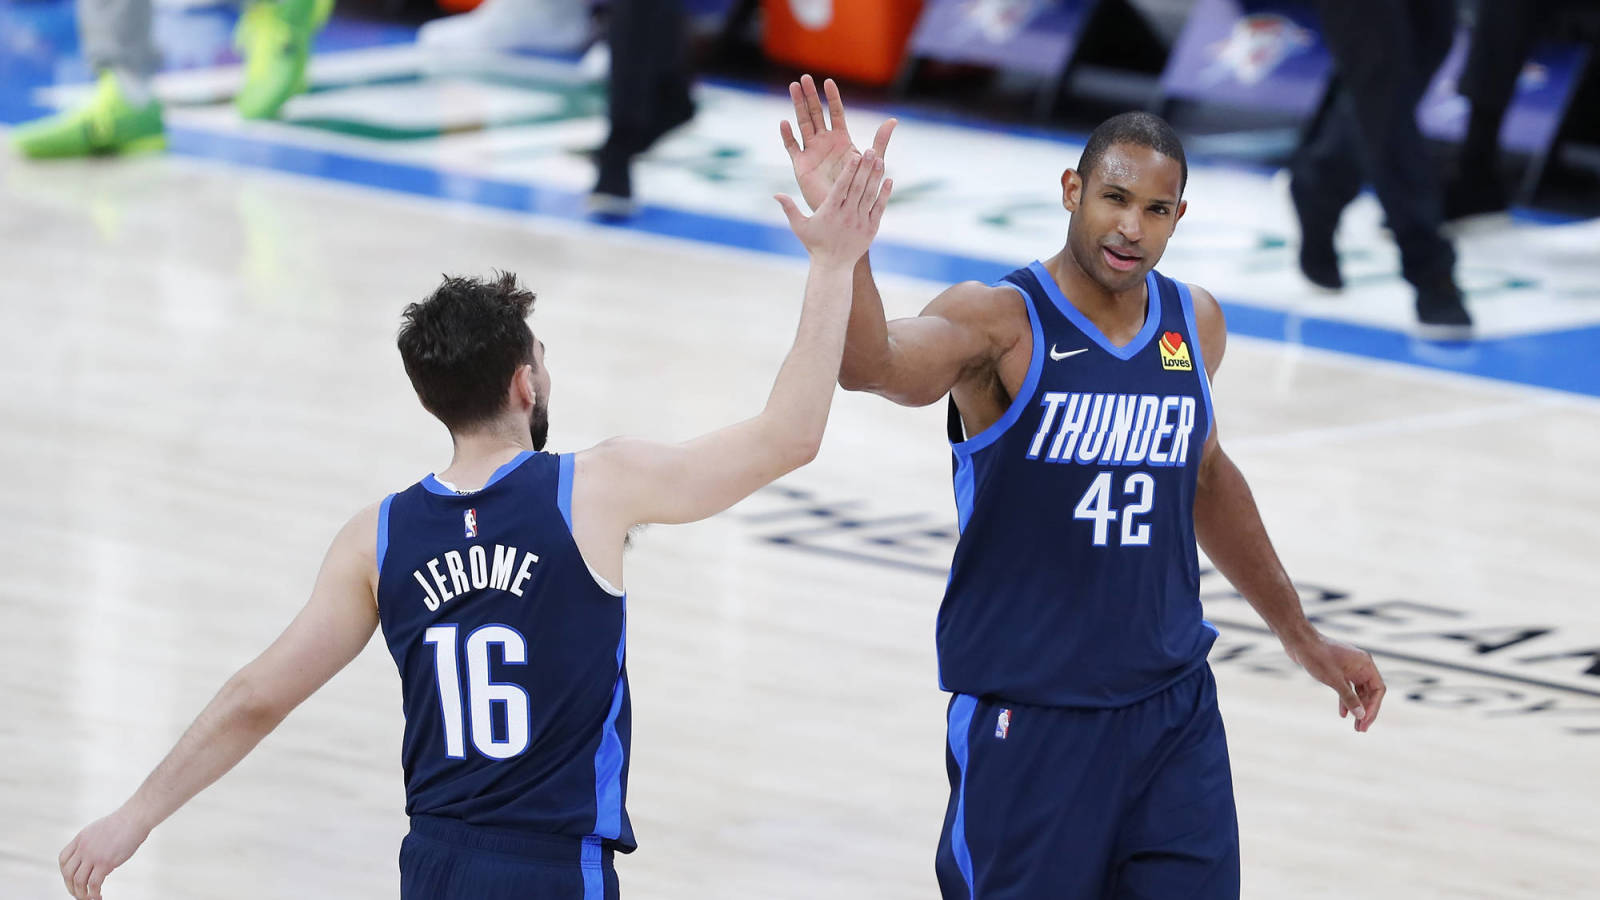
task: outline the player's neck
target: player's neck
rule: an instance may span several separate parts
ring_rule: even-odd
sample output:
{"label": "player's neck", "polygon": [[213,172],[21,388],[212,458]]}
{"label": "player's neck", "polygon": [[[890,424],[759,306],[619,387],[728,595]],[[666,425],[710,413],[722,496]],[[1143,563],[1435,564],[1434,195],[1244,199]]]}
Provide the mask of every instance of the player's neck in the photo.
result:
{"label": "player's neck", "polygon": [[524,420],[520,432],[511,426],[489,428],[462,435],[452,434],[454,452],[449,466],[436,474],[437,478],[465,492],[482,488],[495,471],[521,453],[533,449],[532,440]]}
{"label": "player's neck", "polygon": [[1110,291],[1084,271],[1068,248],[1064,248],[1043,264],[1055,279],[1063,296],[1109,337],[1115,338],[1124,334],[1131,338],[1143,324],[1147,315],[1147,290],[1143,278],[1129,290],[1118,292]]}

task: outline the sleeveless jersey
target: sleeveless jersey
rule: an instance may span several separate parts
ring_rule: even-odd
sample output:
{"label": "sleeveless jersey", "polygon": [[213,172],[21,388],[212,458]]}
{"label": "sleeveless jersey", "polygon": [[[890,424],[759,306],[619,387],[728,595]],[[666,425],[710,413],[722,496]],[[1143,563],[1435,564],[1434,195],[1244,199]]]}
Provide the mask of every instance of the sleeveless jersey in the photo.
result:
{"label": "sleeveless jersey", "polygon": [[636,844],[624,806],[630,733],[630,705],[625,665],[625,597],[602,586],[581,557],[569,527],[573,456],[524,452],[495,472],[481,491],[457,493],[432,475],[382,501],[378,532],[378,601],[382,632],[401,676],[405,721],[402,755],[409,813],[453,818],[474,825],[565,836],[628,853]]}
{"label": "sleeveless jersey", "polygon": [[1025,382],[1009,408],[993,426],[966,440],[952,401],[951,436],[960,535],[937,625],[941,687],[953,692],[1048,706],[1113,708],[1135,702],[1173,683],[1203,662],[1217,633],[1202,618],[1193,513],[1198,465],[1212,426],[1212,408],[1188,287],[1151,271],[1145,324],[1129,344],[1117,348],[1066,298],[1044,265],[1035,262],[996,283],[1017,289],[1025,301],[1032,326],[1033,350]]}

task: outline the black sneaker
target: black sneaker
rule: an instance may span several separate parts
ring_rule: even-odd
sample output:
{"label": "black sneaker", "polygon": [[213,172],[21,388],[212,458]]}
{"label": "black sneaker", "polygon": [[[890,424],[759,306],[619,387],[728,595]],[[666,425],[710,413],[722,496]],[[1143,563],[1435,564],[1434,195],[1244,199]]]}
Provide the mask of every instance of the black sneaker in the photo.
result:
{"label": "black sneaker", "polygon": [[1443,342],[1463,342],[1473,339],[1473,322],[1462,301],[1462,294],[1451,278],[1425,289],[1419,287],[1416,297],[1416,306],[1418,318],[1418,333],[1424,339]]}
{"label": "black sneaker", "polygon": [[1330,224],[1316,219],[1307,213],[1305,203],[1300,194],[1298,179],[1291,177],[1289,188],[1301,232],[1301,244],[1299,254],[1299,267],[1306,279],[1319,288],[1328,291],[1340,291],[1344,286],[1334,242],[1334,229]]}
{"label": "black sneaker", "polygon": [[1305,278],[1317,287],[1325,291],[1336,292],[1341,291],[1344,286],[1337,255],[1331,235],[1325,237],[1308,235],[1302,229],[1302,239],[1299,255],[1299,266]]}
{"label": "black sneaker", "polygon": [[627,218],[637,214],[637,206],[632,197],[630,163],[629,157],[602,149],[596,156],[598,175],[596,185],[588,199],[587,206],[590,212],[604,218]]}

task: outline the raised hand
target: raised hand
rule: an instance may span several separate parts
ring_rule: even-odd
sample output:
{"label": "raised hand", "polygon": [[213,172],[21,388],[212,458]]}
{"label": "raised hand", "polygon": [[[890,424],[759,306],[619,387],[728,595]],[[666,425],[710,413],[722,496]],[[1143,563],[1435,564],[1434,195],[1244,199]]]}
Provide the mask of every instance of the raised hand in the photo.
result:
{"label": "raised hand", "polygon": [[[787,120],[780,122],[780,132],[791,159],[798,184],[806,202],[814,211],[819,207],[847,163],[861,155],[854,146],[848,132],[843,104],[837,87],[831,78],[824,81],[824,88],[827,98],[827,118],[824,117],[824,105],[811,75],[802,75],[800,82],[792,82],[789,87],[799,130],[799,141]],[[872,148],[878,158],[883,159],[897,120],[892,118],[881,124],[875,135]]]}
{"label": "raised hand", "polygon": [[868,250],[892,191],[893,180],[884,178],[884,161],[870,148],[865,154],[849,159],[812,216],[805,216],[789,196],[780,194],[775,197],[787,216],[792,230],[805,246],[816,264],[836,264],[851,266]]}
{"label": "raised hand", "polygon": [[1339,694],[1339,716],[1353,715],[1355,730],[1361,733],[1369,730],[1376,718],[1387,688],[1370,654],[1356,647],[1315,633],[1311,638],[1294,644],[1285,643],[1285,650],[1292,659],[1318,680],[1332,688]]}

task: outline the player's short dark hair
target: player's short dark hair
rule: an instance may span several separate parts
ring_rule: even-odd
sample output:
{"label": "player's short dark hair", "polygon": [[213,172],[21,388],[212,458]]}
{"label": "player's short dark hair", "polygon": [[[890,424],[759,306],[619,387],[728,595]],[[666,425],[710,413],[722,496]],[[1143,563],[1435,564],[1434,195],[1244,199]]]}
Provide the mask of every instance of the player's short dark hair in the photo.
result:
{"label": "player's short dark hair", "polygon": [[424,301],[409,304],[403,312],[397,343],[406,372],[423,405],[454,432],[484,423],[502,412],[509,380],[521,365],[534,363],[534,339],[525,322],[536,300],[535,295],[521,287],[514,273],[503,272],[490,279],[445,276],[441,285]]}
{"label": "player's short dark hair", "polygon": [[1086,183],[1099,163],[1106,150],[1117,144],[1131,144],[1151,149],[1178,162],[1181,170],[1180,195],[1187,185],[1187,160],[1181,141],[1174,129],[1161,117],[1142,111],[1131,111],[1108,118],[1093,130],[1076,168]]}

